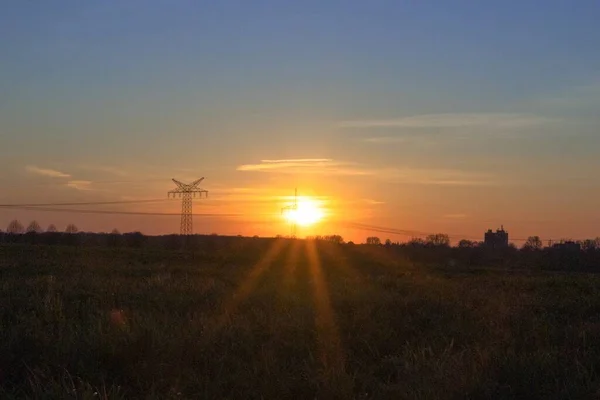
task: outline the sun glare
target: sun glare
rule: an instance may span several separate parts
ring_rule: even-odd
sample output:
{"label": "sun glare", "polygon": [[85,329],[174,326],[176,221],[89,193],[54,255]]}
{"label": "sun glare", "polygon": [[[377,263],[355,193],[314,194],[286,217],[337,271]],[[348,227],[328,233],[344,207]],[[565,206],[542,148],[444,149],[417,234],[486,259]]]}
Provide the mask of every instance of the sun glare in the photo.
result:
{"label": "sun glare", "polygon": [[324,213],[319,204],[315,200],[306,198],[301,198],[303,199],[299,199],[296,209],[290,209],[286,214],[286,219],[291,222],[295,223],[301,226],[307,226],[312,225],[322,220]]}

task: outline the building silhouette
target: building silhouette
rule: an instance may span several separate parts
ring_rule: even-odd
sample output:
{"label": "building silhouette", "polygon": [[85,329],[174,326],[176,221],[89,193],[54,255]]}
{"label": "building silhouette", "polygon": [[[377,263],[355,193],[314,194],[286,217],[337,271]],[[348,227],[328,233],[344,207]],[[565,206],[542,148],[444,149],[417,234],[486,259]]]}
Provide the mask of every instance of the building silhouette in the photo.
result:
{"label": "building silhouette", "polygon": [[554,249],[566,251],[570,251],[577,252],[581,251],[581,244],[577,242],[571,241],[563,241],[565,242],[556,243],[552,246]]}
{"label": "building silhouette", "polygon": [[484,235],[484,245],[494,248],[504,248],[508,247],[509,243],[508,236],[508,232],[504,230],[503,226],[495,231],[494,233],[490,228]]}

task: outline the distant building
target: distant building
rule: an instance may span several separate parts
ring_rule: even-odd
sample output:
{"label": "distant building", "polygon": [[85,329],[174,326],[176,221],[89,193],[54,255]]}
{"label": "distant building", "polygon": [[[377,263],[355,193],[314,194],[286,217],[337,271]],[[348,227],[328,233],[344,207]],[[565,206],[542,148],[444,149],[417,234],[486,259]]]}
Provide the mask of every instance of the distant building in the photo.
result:
{"label": "distant building", "polygon": [[554,249],[568,251],[579,252],[581,249],[581,244],[577,242],[571,241],[565,241],[560,243],[556,243],[552,246]]}
{"label": "distant building", "polygon": [[504,248],[508,247],[509,243],[508,236],[508,232],[504,231],[503,226],[494,232],[490,229],[484,234],[484,245],[494,248]]}

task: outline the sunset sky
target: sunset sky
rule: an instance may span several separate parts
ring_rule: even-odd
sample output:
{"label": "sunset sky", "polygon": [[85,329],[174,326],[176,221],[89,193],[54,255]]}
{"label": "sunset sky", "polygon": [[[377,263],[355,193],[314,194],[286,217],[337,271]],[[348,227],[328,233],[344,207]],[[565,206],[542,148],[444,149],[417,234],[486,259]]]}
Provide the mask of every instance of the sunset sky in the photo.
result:
{"label": "sunset sky", "polygon": [[323,222],[300,231],[299,235],[339,233],[347,239],[362,241],[368,234],[402,240],[401,236],[357,230],[349,222],[423,232],[442,232],[481,239],[485,230],[503,225],[514,239],[536,234],[545,239],[600,237],[600,156],[600,1],[383,1],[331,0],[175,1],[40,1],[4,0],[0,15],[0,204],[161,200],[156,202],[65,207],[66,212],[0,208],[0,229],[16,218],[26,225],[32,220],[62,228],[71,221],[85,231],[138,230],[148,234],[179,232],[177,215],[86,214],[67,211],[75,209],[177,214],[181,202],[167,199],[167,192],[175,187],[170,178],[190,182],[202,176],[210,197],[195,202],[195,213],[228,214],[194,218],[196,233],[276,235],[290,232],[280,213],[295,189],[321,204],[326,214]]}

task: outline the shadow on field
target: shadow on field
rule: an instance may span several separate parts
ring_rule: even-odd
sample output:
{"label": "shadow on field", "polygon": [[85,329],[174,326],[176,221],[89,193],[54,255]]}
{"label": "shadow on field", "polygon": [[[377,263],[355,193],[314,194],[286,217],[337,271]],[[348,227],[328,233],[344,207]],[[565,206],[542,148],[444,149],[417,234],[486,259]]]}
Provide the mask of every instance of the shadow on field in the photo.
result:
{"label": "shadow on field", "polygon": [[328,399],[368,398],[379,399],[511,399],[516,398],[543,399],[595,398],[599,385],[600,295],[596,289],[600,279],[592,275],[515,274],[496,269],[475,274],[416,265],[381,247],[347,246],[325,242],[277,239],[263,244],[242,245],[217,254],[167,251],[23,246],[0,246],[0,397],[9,399],[34,398],[94,398],[129,399],[163,398]]}

